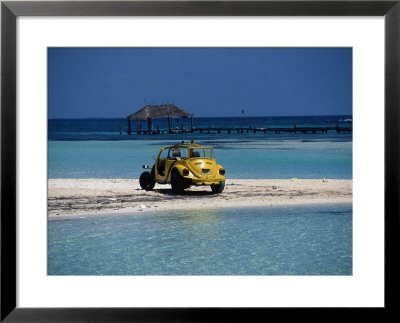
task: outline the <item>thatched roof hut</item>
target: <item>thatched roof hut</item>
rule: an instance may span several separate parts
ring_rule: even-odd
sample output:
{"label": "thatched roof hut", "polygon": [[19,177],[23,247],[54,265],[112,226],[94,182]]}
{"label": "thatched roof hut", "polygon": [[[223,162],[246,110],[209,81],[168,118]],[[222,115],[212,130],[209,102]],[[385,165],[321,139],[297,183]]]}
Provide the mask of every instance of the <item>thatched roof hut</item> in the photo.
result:
{"label": "thatched roof hut", "polygon": [[184,118],[191,117],[191,128],[193,128],[193,114],[187,112],[179,108],[173,104],[164,104],[160,105],[147,105],[135,113],[130,115],[127,117],[128,123],[128,134],[132,133],[130,121],[141,121],[148,120],[148,133],[152,133],[152,120],[157,119],[168,118],[168,123],[169,133],[171,133],[172,125],[172,117],[180,117]]}
{"label": "thatched roof hut", "polygon": [[135,113],[128,116],[127,119],[130,120],[134,120],[141,121],[139,120],[157,119],[173,117],[181,117],[186,118],[192,115],[191,114],[183,110],[172,104],[164,104],[160,105],[147,105],[140,110]]}

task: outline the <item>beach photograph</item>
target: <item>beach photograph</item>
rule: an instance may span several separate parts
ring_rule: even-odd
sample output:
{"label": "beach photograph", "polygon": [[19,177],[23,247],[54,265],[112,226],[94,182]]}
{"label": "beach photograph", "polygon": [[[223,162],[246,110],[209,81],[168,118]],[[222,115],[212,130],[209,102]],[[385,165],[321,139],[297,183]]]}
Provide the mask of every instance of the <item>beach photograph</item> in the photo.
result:
{"label": "beach photograph", "polygon": [[48,83],[48,111],[47,274],[51,276],[183,276],[263,275],[280,276],[353,276],[353,50],[349,47],[270,48],[266,47],[141,47],[123,48],[49,47],[47,51]]}

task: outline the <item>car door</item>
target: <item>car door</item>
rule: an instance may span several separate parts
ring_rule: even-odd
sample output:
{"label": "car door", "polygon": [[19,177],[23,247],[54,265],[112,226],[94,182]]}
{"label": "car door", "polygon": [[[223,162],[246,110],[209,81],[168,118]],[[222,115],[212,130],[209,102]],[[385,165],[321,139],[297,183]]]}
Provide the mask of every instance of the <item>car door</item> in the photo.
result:
{"label": "car door", "polygon": [[157,160],[155,167],[155,176],[157,181],[160,182],[165,182],[165,178],[167,173],[166,164],[166,163],[168,159],[168,155],[169,149],[163,149],[160,153]]}
{"label": "car door", "polygon": [[181,149],[174,147],[170,149],[169,148],[168,155],[165,165],[165,182],[169,182],[168,181],[170,178],[171,172],[174,166],[177,162],[181,160],[180,158],[181,154]]}

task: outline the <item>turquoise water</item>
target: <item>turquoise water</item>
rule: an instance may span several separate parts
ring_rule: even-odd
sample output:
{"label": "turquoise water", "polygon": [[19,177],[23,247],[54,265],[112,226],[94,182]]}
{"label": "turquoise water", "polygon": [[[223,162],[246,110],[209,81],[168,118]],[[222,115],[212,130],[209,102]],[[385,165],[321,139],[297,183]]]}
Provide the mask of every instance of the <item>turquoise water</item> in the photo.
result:
{"label": "turquoise water", "polygon": [[327,205],[228,209],[210,209],[186,211],[143,213],[117,216],[89,217],[77,219],[54,220],[48,221],[48,275],[55,275],[352,275],[352,205]]}
{"label": "turquoise water", "polygon": [[[183,140],[188,141],[195,140],[196,143],[213,146],[217,161],[224,166],[228,178],[339,178],[352,179],[352,133],[337,133],[333,130],[325,134],[279,133],[242,133],[200,134],[130,135],[119,133],[120,126],[126,127],[127,120],[121,119],[89,119],[57,120],[49,120],[48,143],[48,178],[139,178],[143,164],[152,165],[159,151],[163,146],[179,143]],[[243,127],[251,125],[259,127],[272,127],[315,126],[329,127],[339,125],[343,127],[352,127],[352,116],[309,116],[307,117],[250,117],[245,120],[239,117],[215,118],[195,118],[195,127]],[[159,123],[160,128],[166,127],[166,120],[155,120],[154,128]],[[189,123],[184,119],[176,119],[172,124],[179,126],[183,123]]]}
{"label": "turquoise water", "polygon": [[[352,205],[322,205],[315,206],[226,209],[212,209],[157,213],[142,213],[129,215],[93,217],[65,220],[50,220],[48,224],[48,275],[352,275]],[[197,143],[213,146],[216,159],[226,170],[227,180],[238,178],[329,178],[352,179],[352,134],[330,131],[326,134],[279,133],[207,134],[130,135],[118,133],[121,126],[126,128],[126,119],[76,119],[72,120],[48,120],[48,178],[120,178],[137,179],[143,170],[141,166],[145,164],[152,165],[161,147],[193,139]],[[312,116],[306,117],[211,118],[195,118],[195,127],[243,127],[251,125],[261,127],[321,126],[326,127],[337,126],[352,127],[352,116]],[[174,126],[179,126],[184,122],[188,128],[187,120],[174,120]],[[158,125],[161,129],[166,127],[166,121],[160,120]]]}
{"label": "turquoise water", "polygon": [[[344,134],[336,140],[315,137],[311,134],[297,137],[293,134],[290,138],[256,138],[250,134],[238,139],[219,138],[198,140],[200,144],[213,145],[216,159],[226,170],[227,178],[352,178],[352,141]],[[138,178],[143,170],[141,166],[145,164],[152,165],[161,147],[179,142],[179,140],[165,140],[103,141],[49,141],[49,163],[48,174],[49,178]]]}

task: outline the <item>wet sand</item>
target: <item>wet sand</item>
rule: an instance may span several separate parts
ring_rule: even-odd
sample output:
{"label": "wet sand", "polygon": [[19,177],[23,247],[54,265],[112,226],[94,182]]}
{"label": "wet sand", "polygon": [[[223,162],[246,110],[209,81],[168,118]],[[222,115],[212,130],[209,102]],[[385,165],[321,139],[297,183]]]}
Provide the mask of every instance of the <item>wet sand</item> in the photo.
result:
{"label": "wet sand", "polygon": [[170,185],[156,185],[153,191],[142,190],[137,179],[49,179],[48,184],[48,212],[49,218],[66,217],[78,217],[82,215],[111,214],[165,210],[194,209],[228,207],[246,207],[315,204],[352,203],[352,180],[322,179],[235,179],[227,180],[224,191],[220,194],[212,194],[210,186],[192,187],[186,190],[183,195],[175,195],[172,191]]}

